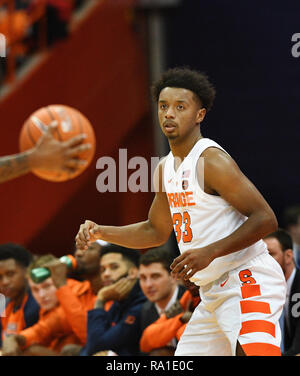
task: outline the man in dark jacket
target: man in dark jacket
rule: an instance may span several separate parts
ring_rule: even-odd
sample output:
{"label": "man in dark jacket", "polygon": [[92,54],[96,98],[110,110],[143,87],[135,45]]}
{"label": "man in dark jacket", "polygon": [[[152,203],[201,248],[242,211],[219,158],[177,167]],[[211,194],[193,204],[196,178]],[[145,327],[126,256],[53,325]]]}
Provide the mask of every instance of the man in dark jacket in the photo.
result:
{"label": "man in dark jacket", "polygon": [[282,229],[280,229],[275,232],[268,235],[264,240],[267,245],[269,252],[281,266],[287,283],[287,295],[281,319],[282,339],[281,349],[282,351],[282,355],[295,355],[300,354],[300,271],[296,266],[293,254],[293,246],[292,239],[288,232]]}
{"label": "man in dark jacket", "polygon": [[141,308],[146,299],[139,286],[138,277],[138,264],[140,253],[137,251],[113,245],[107,245],[102,248],[101,253],[101,275],[103,286],[98,293],[94,309],[88,312],[87,343],[80,353],[81,356],[93,355],[100,352],[104,355],[115,354],[122,356],[139,355],[139,341],[141,336],[140,321]]}

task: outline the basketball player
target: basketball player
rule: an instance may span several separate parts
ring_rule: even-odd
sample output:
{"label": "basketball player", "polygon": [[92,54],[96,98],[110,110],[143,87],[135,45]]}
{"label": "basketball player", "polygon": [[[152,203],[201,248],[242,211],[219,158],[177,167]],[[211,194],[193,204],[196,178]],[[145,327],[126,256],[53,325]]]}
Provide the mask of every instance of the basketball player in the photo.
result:
{"label": "basketball player", "polygon": [[84,151],[90,149],[91,145],[89,144],[79,145],[84,140],[85,136],[84,134],[78,135],[65,142],[58,141],[53,137],[53,133],[57,126],[56,122],[53,122],[45,131],[35,147],[25,152],[13,155],[0,157],[0,183],[4,182],[28,173],[34,169],[43,169],[55,171],[60,171],[62,170],[72,172],[87,162],[75,158]]}
{"label": "basketball player", "polygon": [[285,299],[285,281],[280,267],[269,254],[262,238],[277,228],[277,220],[272,210],[253,184],[242,173],[235,162],[223,148],[215,142],[201,136],[200,125],[213,103],[215,91],[205,75],[192,70],[175,68],[166,72],[153,88],[154,98],[158,104],[158,115],[162,131],[168,139],[171,151],[156,169],[154,179],[156,194],[146,221],[121,227],[103,226],[87,220],[81,226],[76,237],[77,245],[83,247],[97,239],[101,239],[131,248],[149,248],[158,246],[166,242],[174,226],[176,236],[181,255],[174,260],[171,266],[174,277],[188,279],[200,287],[201,302],[195,310],[178,344],[175,355],[280,355],[280,334],[279,319]]}

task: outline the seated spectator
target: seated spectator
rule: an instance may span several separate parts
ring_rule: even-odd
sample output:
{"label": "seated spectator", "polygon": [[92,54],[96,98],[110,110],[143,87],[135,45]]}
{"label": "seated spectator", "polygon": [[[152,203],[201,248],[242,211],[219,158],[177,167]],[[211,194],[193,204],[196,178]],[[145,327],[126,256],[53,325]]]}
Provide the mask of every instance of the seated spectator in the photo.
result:
{"label": "seated spectator", "polygon": [[[66,265],[53,257],[53,259],[48,261],[42,261],[45,267],[49,268],[51,272],[51,278],[57,290],[56,293],[59,303],[63,309],[74,332],[81,341],[81,344],[85,344],[87,336],[87,312],[94,307],[96,299],[96,295],[93,290],[89,281],[87,280],[80,282],[66,277],[68,272]],[[37,262],[34,267],[37,267]]]}
{"label": "seated spectator", "polygon": [[[100,262],[101,250],[104,245],[108,245],[108,243],[101,240],[98,240],[89,246],[87,250],[83,250],[75,248],[74,256],[76,260],[77,265],[75,270],[71,272],[70,277],[80,281],[89,281],[92,293],[95,294],[95,299],[96,301],[96,296],[99,290],[102,286],[100,271]],[[61,350],[61,355],[66,356],[74,356],[78,355],[78,354],[82,347],[82,346],[71,344],[66,346]],[[105,309],[108,309],[110,306],[110,302],[105,303]],[[90,309],[94,308],[94,303],[93,305]]]}
{"label": "seated spectator", "polygon": [[0,293],[6,297],[7,302],[5,312],[0,319],[0,345],[5,336],[19,333],[24,329],[34,324],[38,321],[40,308],[33,296],[28,285],[28,281],[26,275],[28,267],[32,259],[32,255],[23,247],[19,245],[10,243],[0,245]]}
{"label": "seated spectator", "polygon": [[[173,304],[179,301],[182,297],[186,289],[183,285],[178,285],[175,279],[171,275],[170,266],[173,260],[172,253],[163,248],[155,248],[149,250],[140,257],[139,275],[141,288],[148,301],[143,305],[141,319],[141,329],[143,331],[151,324],[158,320],[162,314],[169,310]],[[177,340],[173,338],[170,345],[175,349]],[[144,350],[149,351],[149,347],[142,346]],[[157,346],[151,346],[152,349]]]}
{"label": "seated spectator", "polygon": [[[93,355],[102,351],[102,355],[111,353],[124,356],[135,355],[139,355],[139,342],[141,334],[140,325],[140,317],[142,305],[146,300],[140,288],[138,280],[138,265],[140,254],[138,251],[129,249],[114,245],[107,245],[102,248],[101,255],[101,274],[102,282],[104,287],[99,290],[94,309],[88,312],[88,336],[86,345],[79,354],[82,356]],[[109,309],[105,311],[105,302],[114,301]]]}
{"label": "seated spectator", "polygon": [[297,267],[300,268],[300,205],[295,205],[293,206],[288,207],[284,210],[283,217],[283,221],[285,229],[290,235],[292,237],[294,258],[296,263]]}
{"label": "seated spectator", "polygon": [[[92,308],[95,298],[91,291],[89,282],[81,282],[66,278],[67,271],[67,267],[52,255],[45,255],[38,258],[29,266],[29,283],[33,296],[39,304],[41,308],[39,320],[36,324],[22,331],[17,335],[6,338],[3,344],[3,355],[18,355],[32,345],[41,345],[30,351],[30,355],[45,355],[58,354],[66,344],[84,344],[86,339],[87,311]],[[39,283],[35,283],[31,277],[30,271],[39,267],[49,268],[51,272],[51,276]]]}
{"label": "seated spectator", "polygon": [[160,318],[146,328],[143,333],[140,342],[140,348],[142,352],[157,356],[170,355],[174,355],[175,348],[170,345],[174,339],[178,342],[185,328],[187,323],[191,317],[194,310],[200,301],[199,291],[199,287],[188,281],[183,281],[188,290],[184,293],[179,301],[178,300],[167,310],[162,314]]}
{"label": "seated spectator", "polygon": [[287,296],[280,321],[282,332],[282,343],[281,345],[282,355],[296,355],[300,353],[300,314],[299,307],[300,285],[300,271],[298,267],[296,267],[292,249],[293,245],[291,236],[284,229],[278,229],[277,231],[270,234],[264,239],[269,252],[281,266],[287,283]]}
{"label": "seated spectator", "polygon": [[74,254],[76,261],[77,266],[70,276],[75,279],[82,281],[89,281],[92,290],[95,295],[97,294],[101,286],[102,286],[100,272],[100,256],[102,247],[99,242],[94,242],[85,250],[83,250],[76,248]]}

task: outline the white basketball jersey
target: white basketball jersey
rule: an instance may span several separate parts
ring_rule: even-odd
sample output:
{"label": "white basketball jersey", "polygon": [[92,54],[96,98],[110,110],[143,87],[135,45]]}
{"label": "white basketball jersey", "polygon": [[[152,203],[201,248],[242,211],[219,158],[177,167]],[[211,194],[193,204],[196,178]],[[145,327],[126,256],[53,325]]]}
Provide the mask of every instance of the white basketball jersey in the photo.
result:
{"label": "white basketball jersey", "polygon": [[[200,248],[217,241],[231,234],[248,219],[240,213],[221,197],[208,194],[200,187],[197,176],[197,163],[204,150],[210,147],[216,147],[226,152],[222,147],[215,142],[207,138],[201,138],[194,146],[175,173],[173,152],[169,153],[165,161],[164,174],[164,184],[169,203],[175,233],[180,251],[182,253],[190,249]],[[197,285],[202,286],[218,279],[226,272],[233,269],[264,252],[268,252],[264,242],[261,240],[249,247],[239,251],[215,259],[204,269],[195,273],[190,280]]]}

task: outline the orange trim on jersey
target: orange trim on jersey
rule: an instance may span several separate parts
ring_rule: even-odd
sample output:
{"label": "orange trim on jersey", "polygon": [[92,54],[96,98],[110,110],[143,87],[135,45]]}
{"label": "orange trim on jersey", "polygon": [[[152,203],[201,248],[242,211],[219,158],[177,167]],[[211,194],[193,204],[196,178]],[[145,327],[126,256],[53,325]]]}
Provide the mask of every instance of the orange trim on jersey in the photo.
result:
{"label": "orange trim on jersey", "polygon": [[247,356],[281,356],[281,352],[280,348],[272,344],[264,343],[248,343],[250,344],[246,344],[242,345],[243,350]]}
{"label": "orange trim on jersey", "polygon": [[187,199],[187,205],[189,206],[193,206],[197,204],[193,201],[193,193],[192,191],[190,192],[185,192]]}
{"label": "orange trim on jersey", "polygon": [[260,286],[261,285],[255,284],[245,284],[241,286],[241,290],[242,296],[243,299],[261,295]]}
{"label": "orange trim on jersey", "polygon": [[264,332],[269,334],[275,337],[275,325],[271,322],[263,320],[252,320],[244,322],[243,322],[241,327],[240,334],[241,335],[254,332]]}
{"label": "orange trim on jersey", "polygon": [[191,191],[185,192],[187,191],[183,192],[167,193],[169,204],[169,205],[171,208],[182,207],[193,206],[197,204],[193,201],[193,192]]}
{"label": "orange trim on jersey", "polygon": [[245,301],[240,301],[241,311],[242,315],[244,313],[261,312],[260,313],[270,314],[271,312],[269,303],[264,302],[260,302],[251,300],[243,300]]}

